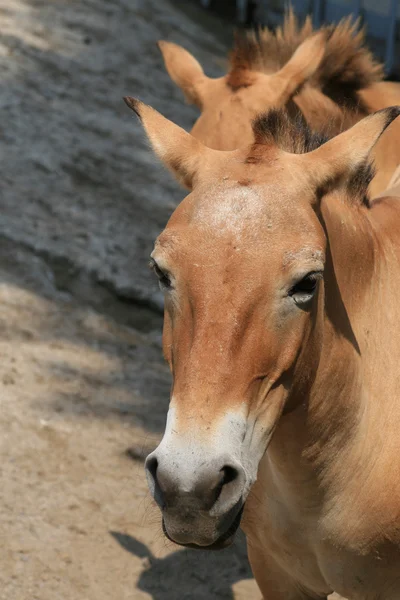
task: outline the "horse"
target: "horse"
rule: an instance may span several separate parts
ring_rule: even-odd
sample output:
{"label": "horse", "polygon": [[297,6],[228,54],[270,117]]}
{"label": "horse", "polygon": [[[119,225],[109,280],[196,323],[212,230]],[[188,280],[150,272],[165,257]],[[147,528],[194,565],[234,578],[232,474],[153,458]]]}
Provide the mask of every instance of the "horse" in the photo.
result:
{"label": "horse", "polygon": [[154,152],[190,192],[180,203],[156,242],[150,263],[165,297],[163,350],[173,378],[166,428],[160,444],[146,459],[145,468],[151,494],[160,508],[165,537],[183,546],[213,551],[231,545],[240,523],[246,535],[251,568],[265,600],[323,600],[334,591],[350,600],[398,600],[400,593],[400,419],[398,358],[400,354],[400,204],[398,196],[369,199],[370,153],[384,131],[400,114],[400,107],[387,108],[368,116],[330,140],[311,132],[305,122],[282,110],[273,110],[253,122],[253,143],[235,150],[223,151],[210,148],[145,104],[128,96],[126,103],[139,116]]}
{"label": "horse", "polygon": [[[301,28],[293,12],[289,10],[286,14],[284,24],[275,31],[261,29],[259,33],[249,32],[238,36],[231,55],[229,72],[225,76],[215,79],[207,77],[198,61],[185,49],[170,42],[160,41],[159,46],[168,72],[173,81],[183,90],[187,100],[200,108],[201,114],[192,130],[192,134],[209,147],[222,150],[232,150],[252,141],[252,120],[270,108],[297,105],[312,128],[325,134],[327,125],[330,129],[329,134],[337,134],[371,112],[400,103],[400,83],[383,82],[383,66],[376,61],[365,46],[364,30],[358,30],[358,24],[345,19],[335,26],[325,26],[315,32],[309,17]],[[371,195],[375,196],[386,189],[394,170],[400,162],[400,124],[396,123],[382,138],[376,149],[377,172],[371,184]]]}

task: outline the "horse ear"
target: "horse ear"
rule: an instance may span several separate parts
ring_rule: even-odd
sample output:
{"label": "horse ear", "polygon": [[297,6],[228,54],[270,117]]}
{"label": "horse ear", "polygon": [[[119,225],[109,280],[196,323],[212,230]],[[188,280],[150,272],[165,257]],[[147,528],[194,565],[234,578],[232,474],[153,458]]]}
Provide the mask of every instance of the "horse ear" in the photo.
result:
{"label": "horse ear", "polygon": [[[304,161],[304,171],[310,174],[316,185],[323,185],[330,182],[337,185],[344,180],[348,182],[353,181],[362,187],[363,182],[358,180],[357,173],[361,174],[366,172],[365,167],[368,163],[371,151],[385,130],[400,114],[400,106],[394,106],[379,111],[366,117],[349,129],[330,140],[315,150],[303,155],[297,155],[300,162]],[[369,184],[367,180],[365,187]]]}
{"label": "horse ear", "polygon": [[287,63],[276,73],[272,76],[276,82],[282,89],[281,93],[282,95],[281,101],[283,105],[298,91],[301,86],[313,76],[319,67],[324,56],[326,46],[327,32],[323,30],[306,39],[297,49]]}
{"label": "horse ear", "polygon": [[186,50],[177,44],[165,41],[159,41],[158,46],[162,54],[167,71],[171,78],[183,91],[188,102],[193,103],[201,107],[201,83],[208,79],[203,70],[199,62]]}
{"label": "horse ear", "polygon": [[192,189],[195,177],[202,165],[213,155],[219,153],[208,148],[184,130],[164,117],[155,110],[135,98],[125,96],[124,101],[136,114],[141,121],[149,140],[156,155],[185,187]]}

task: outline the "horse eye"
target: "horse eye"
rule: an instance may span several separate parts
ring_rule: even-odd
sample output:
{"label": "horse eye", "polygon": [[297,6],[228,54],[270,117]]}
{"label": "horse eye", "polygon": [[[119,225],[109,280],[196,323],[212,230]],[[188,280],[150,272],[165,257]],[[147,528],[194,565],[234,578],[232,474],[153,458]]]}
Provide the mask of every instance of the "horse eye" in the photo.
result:
{"label": "horse eye", "polygon": [[149,267],[154,271],[159,281],[160,287],[163,291],[171,289],[172,286],[169,274],[161,269],[158,265],[154,259],[150,259]]}
{"label": "horse eye", "polygon": [[315,293],[317,286],[318,281],[322,278],[322,273],[318,272],[311,272],[304,277],[290,289],[288,295],[292,297],[296,304],[300,306],[303,306],[309,303],[312,299]]}

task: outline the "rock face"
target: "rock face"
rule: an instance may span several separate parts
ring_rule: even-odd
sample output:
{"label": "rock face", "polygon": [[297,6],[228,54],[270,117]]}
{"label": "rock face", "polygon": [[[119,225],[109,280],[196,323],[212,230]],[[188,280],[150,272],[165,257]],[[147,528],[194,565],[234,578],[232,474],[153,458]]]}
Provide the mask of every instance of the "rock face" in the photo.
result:
{"label": "rock face", "polygon": [[218,59],[226,54],[219,23],[219,38],[211,31],[217,24],[194,3],[147,0],[87,0],[81,2],[32,0],[28,1],[3,0],[0,9],[0,104],[1,110],[0,133],[1,168],[0,193],[0,234],[61,265],[67,289],[83,271],[91,280],[103,285],[121,297],[161,309],[162,301],[146,264],[154,239],[163,227],[175,205],[184,194],[157,163],[148,148],[139,124],[122,101],[123,94],[136,95],[185,128],[190,128],[196,114],[195,109],[184,104],[182,95],[167,77],[156,43],[157,39],[170,39],[182,44],[195,53],[208,69],[210,75],[219,75]]}

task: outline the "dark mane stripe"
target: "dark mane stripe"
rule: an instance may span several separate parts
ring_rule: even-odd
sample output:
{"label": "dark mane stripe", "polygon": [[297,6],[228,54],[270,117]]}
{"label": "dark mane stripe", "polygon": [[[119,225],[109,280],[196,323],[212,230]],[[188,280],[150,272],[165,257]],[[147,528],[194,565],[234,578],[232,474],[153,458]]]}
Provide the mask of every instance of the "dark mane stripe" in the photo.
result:
{"label": "dark mane stripe", "polygon": [[298,154],[306,153],[316,149],[328,140],[331,136],[314,131],[310,128],[299,109],[295,114],[291,114],[285,109],[273,109],[256,118],[252,124],[255,142],[256,144],[275,145],[287,152]]}
{"label": "dark mane stripe", "polygon": [[[294,115],[290,113],[285,109],[274,109],[254,119],[252,126],[256,145],[274,145],[287,152],[301,154],[315,150],[334,136],[327,133],[315,132],[310,128],[299,109]],[[357,202],[370,207],[370,200],[368,194],[368,187],[375,174],[374,167],[372,161],[368,160],[356,168],[346,182],[346,189],[353,203]],[[337,181],[326,181],[316,193],[322,195],[327,194]],[[253,157],[253,148],[250,152],[249,158]]]}
{"label": "dark mane stripe", "polygon": [[[372,54],[365,46],[365,31],[359,29],[359,22],[352,23],[351,17],[343,19],[338,25],[328,25],[320,29],[327,31],[327,43],[325,55],[318,70],[309,82],[317,87],[339,105],[352,109],[362,109],[357,91],[383,79],[383,66],[375,60]],[[314,32],[310,17],[309,16],[301,27],[291,8],[286,13],[283,26],[273,31],[263,28],[256,31],[244,32],[237,35],[234,48],[231,54],[231,67],[228,83],[231,78],[238,86],[239,76],[247,71],[260,71],[268,74],[275,72],[284,66],[302,42]]]}

